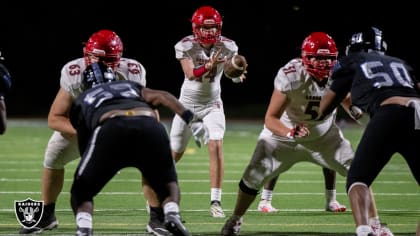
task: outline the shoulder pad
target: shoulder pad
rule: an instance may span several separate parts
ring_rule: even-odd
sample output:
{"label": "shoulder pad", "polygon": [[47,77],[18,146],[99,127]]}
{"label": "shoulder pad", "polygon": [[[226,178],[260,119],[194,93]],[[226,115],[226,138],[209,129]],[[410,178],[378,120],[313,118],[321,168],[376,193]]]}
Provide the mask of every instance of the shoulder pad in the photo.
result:
{"label": "shoulder pad", "polygon": [[185,37],[177,43],[176,42],[175,49],[181,51],[186,51],[190,50],[193,46],[193,44],[195,41],[193,36],[191,35]]}
{"label": "shoulder pad", "polygon": [[224,47],[233,52],[236,53],[238,52],[238,47],[235,41],[232,40],[226,37],[222,36],[221,35],[221,39],[220,44],[221,42],[224,46]]}
{"label": "shoulder pad", "polygon": [[290,60],[287,64],[280,68],[277,75],[276,74],[275,83],[275,87],[280,90],[283,91],[287,91],[292,90],[304,83],[306,75],[304,72],[304,67],[300,58]]}

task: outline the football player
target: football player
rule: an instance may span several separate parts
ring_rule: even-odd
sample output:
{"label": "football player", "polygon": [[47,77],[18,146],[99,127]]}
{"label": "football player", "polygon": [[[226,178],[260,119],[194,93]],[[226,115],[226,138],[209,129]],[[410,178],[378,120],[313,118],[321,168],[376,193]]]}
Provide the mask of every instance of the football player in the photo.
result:
{"label": "football player", "polygon": [[[40,233],[44,230],[50,230],[58,227],[58,222],[55,215],[55,207],[57,199],[63,187],[65,166],[69,162],[78,158],[79,156],[77,145],[76,130],[71,126],[68,115],[72,103],[83,90],[81,84],[82,78],[82,74],[88,65],[100,61],[105,63],[115,70],[119,80],[132,80],[146,87],[146,72],[144,66],[136,60],[123,57],[123,43],[120,37],[113,31],[106,29],[102,29],[92,34],[86,43],[83,48],[83,57],[72,60],[66,63],[61,69],[60,88],[51,106],[48,116],[48,126],[54,131],[46,147],[42,177],[42,199],[45,205],[44,212],[42,218],[36,227],[30,228],[21,227],[20,234]],[[170,235],[161,224],[163,217],[163,213],[159,202],[152,200],[156,197],[150,197],[149,204],[156,206],[151,213],[151,219],[147,227],[148,231],[152,232],[161,231],[159,235]],[[149,188],[146,181],[142,181],[145,189]],[[154,194],[153,191],[145,191],[145,193]],[[145,198],[149,199],[148,194]]]}
{"label": "football player", "polygon": [[82,84],[85,91],[76,99],[71,108],[69,117],[72,125],[77,129],[79,150],[82,157],[75,172],[71,192],[71,205],[76,219],[77,229],[76,235],[93,236],[93,199],[118,171],[127,167],[133,167],[138,169],[156,193],[159,200],[162,204],[164,212],[164,224],[167,230],[176,236],[191,236],[182,222],[179,206],[180,193],[175,165],[171,153],[168,134],[165,128],[159,120],[154,109],[162,105],[179,115],[192,131],[197,139],[206,141],[208,135],[207,130],[202,122],[194,119],[194,113],[182,106],[176,98],[168,92],[146,88],[133,81],[123,80],[117,81],[114,71],[103,62],[90,64],[83,74]]}
{"label": "football player", "polygon": [[[406,161],[416,181],[420,185],[420,152],[417,146],[420,139],[420,83],[414,75],[412,67],[402,60],[385,54],[387,46],[383,38],[382,31],[375,27],[370,27],[362,31],[353,34],[347,47],[346,56],[339,59],[339,65],[332,75],[333,82],[321,102],[320,111],[323,116],[328,115],[347,93],[351,93],[352,103],[370,115],[370,119],[358,145],[352,165],[348,173],[346,187],[356,227],[356,236],[379,235],[388,236],[394,234],[377,227],[371,227],[371,221],[368,217],[368,211],[375,202],[370,193],[369,188],[375,179],[394,154],[399,153]],[[420,236],[420,221],[415,234]]]}
{"label": "football player", "polygon": [[[287,81],[289,77],[293,80],[299,80],[304,76],[309,77],[308,81],[313,83],[311,86],[311,91],[302,94],[289,92],[286,83],[283,88],[278,88],[282,92],[287,93],[287,101],[288,103],[286,111],[283,116],[282,121],[292,119],[292,122],[285,123],[285,125],[291,126],[293,122],[297,124],[308,120],[308,115],[315,114],[319,104],[319,97],[322,95],[332,68],[336,60],[338,53],[335,43],[333,39],[327,38],[325,34],[321,33],[314,33],[308,36],[303,42],[301,49],[301,58],[293,60],[283,67],[278,75],[282,81]],[[336,172],[330,169],[324,167],[322,170],[324,178],[326,203],[325,207],[326,211],[335,212],[342,212],[346,211],[346,206],[340,203],[336,199]],[[273,190],[278,179],[277,175],[265,184],[262,192],[260,201],[256,210],[266,213],[276,212],[279,210],[272,206]],[[286,70],[295,70],[299,69],[301,73],[291,73]],[[326,47],[327,52],[318,51],[322,46]],[[315,58],[325,56],[327,60],[315,60]],[[302,105],[306,107],[307,110],[295,109]],[[309,119],[313,119],[312,115]],[[315,123],[323,123],[319,121]],[[348,107],[344,106],[345,110]]]}
{"label": "football player", "polygon": [[[225,60],[238,53],[238,46],[232,39],[222,36],[222,17],[216,9],[210,6],[200,6],[193,14],[191,18],[193,34],[185,37],[175,44],[175,57],[180,63],[184,76],[180,94],[179,101],[186,107],[194,111],[198,119],[202,119],[204,123],[209,129],[210,138],[208,142],[210,187],[210,215],[213,217],[226,217],[221,206],[222,194],[222,183],[224,175],[224,166],[223,141],[226,125],[223,104],[221,97],[221,89],[220,82],[223,75],[223,69]],[[173,119],[170,132],[171,144],[174,159],[177,163],[181,159],[191,136],[191,132],[179,116],[175,116]],[[245,78],[245,72],[236,78],[231,78],[235,82],[243,82]]]}
{"label": "football player", "polygon": [[[7,126],[7,113],[6,104],[4,100],[6,95],[10,90],[12,83],[10,74],[6,67],[1,63],[0,64],[0,134],[4,134],[6,130]],[[1,60],[5,59],[1,56],[1,51],[0,54],[0,60]]]}
{"label": "football player", "polygon": [[[221,234],[227,236],[238,235],[244,214],[255,199],[264,183],[286,171],[298,162],[309,162],[337,172],[342,176],[346,176],[350,167],[354,154],[350,142],[344,138],[342,132],[336,124],[336,110],[319,120],[318,110],[321,99],[330,83],[329,76],[337,60],[338,53],[334,39],[324,32],[313,32],[302,42],[302,57],[293,59],[279,69],[278,73],[274,80],[274,90],[265,117],[265,123],[259,137],[252,157],[241,178],[236,203],[232,214],[222,227]],[[377,218],[377,212],[375,206],[370,206],[370,218]],[[348,101],[342,104],[349,110],[350,103]]]}
{"label": "football player", "polygon": [[[183,38],[175,44],[175,57],[180,63],[184,76],[180,94],[179,101],[186,107],[193,110],[198,118],[203,120],[210,132],[210,138],[207,144],[209,153],[210,199],[210,215],[213,217],[226,217],[221,206],[222,194],[222,183],[224,175],[224,166],[223,141],[226,124],[223,103],[221,96],[221,90],[220,81],[224,73],[224,63],[226,59],[238,54],[238,47],[236,42],[222,35],[222,28],[223,24],[222,17],[216,9],[210,6],[200,6],[193,14],[191,20],[193,34]],[[173,157],[176,162],[180,161],[186,149],[192,134],[190,130],[180,118],[179,116],[174,116],[171,126],[170,134],[172,151]],[[245,79],[245,70],[244,73],[235,78],[228,78],[237,83],[242,83]]]}

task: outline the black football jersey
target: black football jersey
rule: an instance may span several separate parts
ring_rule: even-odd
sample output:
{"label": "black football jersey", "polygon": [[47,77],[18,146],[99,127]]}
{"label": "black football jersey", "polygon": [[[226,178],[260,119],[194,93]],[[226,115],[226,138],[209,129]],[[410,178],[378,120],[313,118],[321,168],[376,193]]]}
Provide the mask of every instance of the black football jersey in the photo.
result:
{"label": "black football jersey", "polygon": [[412,68],[404,61],[398,58],[385,55],[375,52],[359,52],[352,53],[347,56],[340,58],[333,71],[332,78],[332,84],[330,88],[336,93],[337,97],[342,98],[350,91],[352,98],[352,103],[366,112],[373,114],[375,110],[383,100],[392,96],[416,97],[420,97],[420,95],[415,88],[417,80],[414,76]]}
{"label": "black football jersey", "polygon": [[145,101],[141,94],[142,86],[136,82],[123,80],[125,81],[117,81],[110,83],[106,83],[98,85],[82,93],[75,101],[72,106],[70,113],[70,119],[73,126],[83,130],[93,131],[99,122],[99,118],[105,113],[111,110],[120,109],[128,109],[136,107],[150,107]]}

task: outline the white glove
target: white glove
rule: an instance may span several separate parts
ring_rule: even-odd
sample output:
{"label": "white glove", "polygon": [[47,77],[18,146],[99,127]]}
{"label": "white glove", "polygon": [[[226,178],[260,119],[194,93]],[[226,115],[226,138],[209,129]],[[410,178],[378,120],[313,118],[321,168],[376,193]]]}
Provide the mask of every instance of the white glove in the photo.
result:
{"label": "white glove", "polygon": [[197,121],[199,120],[191,122],[190,127],[193,136],[196,144],[200,149],[203,144],[207,144],[209,139],[209,133],[207,128],[203,123],[202,121]]}
{"label": "white glove", "polygon": [[351,117],[355,120],[359,120],[363,115],[363,111],[358,107],[353,105],[351,105],[349,109]]}
{"label": "white glove", "polygon": [[235,78],[230,79],[235,83],[239,83],[242,82],[241,78],[239,77]]}

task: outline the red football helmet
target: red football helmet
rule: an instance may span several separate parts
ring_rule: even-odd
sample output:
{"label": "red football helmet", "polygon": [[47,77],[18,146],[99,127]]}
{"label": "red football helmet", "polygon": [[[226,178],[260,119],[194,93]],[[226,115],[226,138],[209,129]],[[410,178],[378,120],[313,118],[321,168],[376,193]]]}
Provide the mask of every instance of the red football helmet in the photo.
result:
{"label": "red football helmet", "polygon": [[191,19],[193,32],[196,40],[203,44],[213,44],[219,41],[221,36],[222,22],[222,18],[218,11],[212,7],[208,6],[202,6],[195,11]]}
{"label": "red football helmet", "polygon": [[327,34],[323,32],[313,32],[303,41],[301,55],[304,66],[308,73],[314,78],[320,81],[329,77],[331,73],[333,67],[337,61],[338,52],[335,41]]}
{"label": "red football helmet", "polygon": [[84,46],[83,51],[87,66],[98,61],[102,61],[103,62],[114,69],[117,67],[122,56],[123,48],[123,44],[119,36],[115,32],[108,30],[100,30],[92,35]]}

